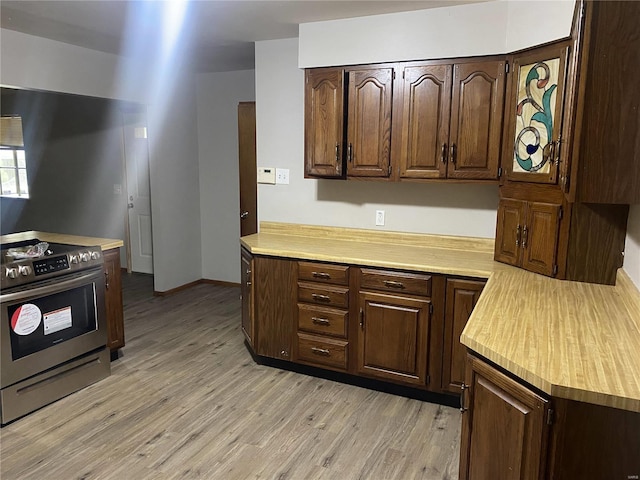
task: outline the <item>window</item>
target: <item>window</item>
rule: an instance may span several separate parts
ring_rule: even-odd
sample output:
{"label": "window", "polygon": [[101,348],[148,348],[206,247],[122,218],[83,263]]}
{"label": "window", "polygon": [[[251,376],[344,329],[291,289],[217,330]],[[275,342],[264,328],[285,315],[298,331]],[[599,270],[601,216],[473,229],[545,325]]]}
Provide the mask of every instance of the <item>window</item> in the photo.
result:
{"label": "window", "polygon": [[22,120],[20,116],[8,116],[0,118],[0,196],[29,198],[29,191],[27,177],[26,160],[24,146],[22,124]]}

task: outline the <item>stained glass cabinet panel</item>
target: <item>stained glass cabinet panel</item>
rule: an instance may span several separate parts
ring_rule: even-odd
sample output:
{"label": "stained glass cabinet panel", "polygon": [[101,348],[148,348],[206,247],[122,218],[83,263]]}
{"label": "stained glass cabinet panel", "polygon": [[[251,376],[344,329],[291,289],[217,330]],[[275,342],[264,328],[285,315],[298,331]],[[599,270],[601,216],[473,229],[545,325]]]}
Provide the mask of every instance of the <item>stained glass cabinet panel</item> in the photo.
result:
{"label": "stained glass cabinet panel", "polygon": [[566,47],[551,46],[542,48],[512,57],[508,90],[503,151],[503,166],[509,180],[518,181],[556,184],[560,159],[560,149],[564,147],[561,136],[566,70],[568,52]]}

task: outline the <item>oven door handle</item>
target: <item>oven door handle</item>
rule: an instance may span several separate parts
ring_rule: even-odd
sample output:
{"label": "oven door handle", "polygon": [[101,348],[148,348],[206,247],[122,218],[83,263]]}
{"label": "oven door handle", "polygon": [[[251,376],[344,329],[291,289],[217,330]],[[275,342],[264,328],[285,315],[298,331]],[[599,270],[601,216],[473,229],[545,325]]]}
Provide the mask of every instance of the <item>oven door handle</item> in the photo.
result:
{"label": "oven door handle", "polygon": [[91,272],[71,279],[59,281],[49,285],[34,288],[6,294],[0,295],[0,302],[5,303],[28,298],[40,297],[56,293],[74,287],[83,285],[88,283],[88,280],[94,280],[100,277],[95,270]]}

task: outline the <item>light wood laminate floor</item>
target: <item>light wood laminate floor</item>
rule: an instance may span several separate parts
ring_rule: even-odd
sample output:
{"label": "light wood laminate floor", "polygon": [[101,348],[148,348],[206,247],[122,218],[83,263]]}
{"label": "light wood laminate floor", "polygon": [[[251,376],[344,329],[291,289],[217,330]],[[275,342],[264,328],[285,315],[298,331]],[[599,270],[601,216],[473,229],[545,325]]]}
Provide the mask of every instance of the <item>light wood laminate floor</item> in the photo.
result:
{"label": "light wood laminate floor", "polygon": [[168,297],[152,297],[152,277],[134,274],[123,277],[124,286],[126,346],[120,359],[112,363],[112,376],[0,429],[0,476],[1,480],[66,479],[306,479],[457,479],[461,414],[455,409],[256,364],[243,344],[240,323],[239,289],[202,284]]}

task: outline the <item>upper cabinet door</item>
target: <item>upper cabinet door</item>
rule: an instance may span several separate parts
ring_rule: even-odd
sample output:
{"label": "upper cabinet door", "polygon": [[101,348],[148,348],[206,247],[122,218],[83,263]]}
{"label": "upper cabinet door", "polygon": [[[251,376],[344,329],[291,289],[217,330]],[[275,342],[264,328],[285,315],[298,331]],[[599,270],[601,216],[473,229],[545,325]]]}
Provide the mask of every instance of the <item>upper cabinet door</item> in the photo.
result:
{"label": "upper cabinet door", "polygon": [[376,177],[388,177],[390,173],[390,163],[393,75],[393,68],[349,69],[348,129],[347,142],[347,176]]}
{"label": "upper cabinet door", "polygon": [[503,160],[508,180],[553,184],[557,182],[558,167],[563,144],[560,137],[568,50],[567,44],[563,43],[533,50],[513,57],[505,120]]}
{"label": "upper cabinet door", "polygon": [[305,89],[305,177],[341,177],[343,172],[344,152],[344,70],[340,68],[323,68],[319,69],[306,70]]}
{"label": "upper cabinet door", "polygon": [[448,134],[451,90],[452,65],[413,65],[404,67],[402,71],[402,113],[401,126],[397,133],[401,139],[398,153],[400,178],[446,178],[446,163],[448,152]]}
{"label": "upper cabinet door", "polygon": [[505,81],[505,61],[486,61],[482,62],[458,64],[454,65],[451,114],[448,177],[460,179],[487,179],[496,180],[498,175]]}

